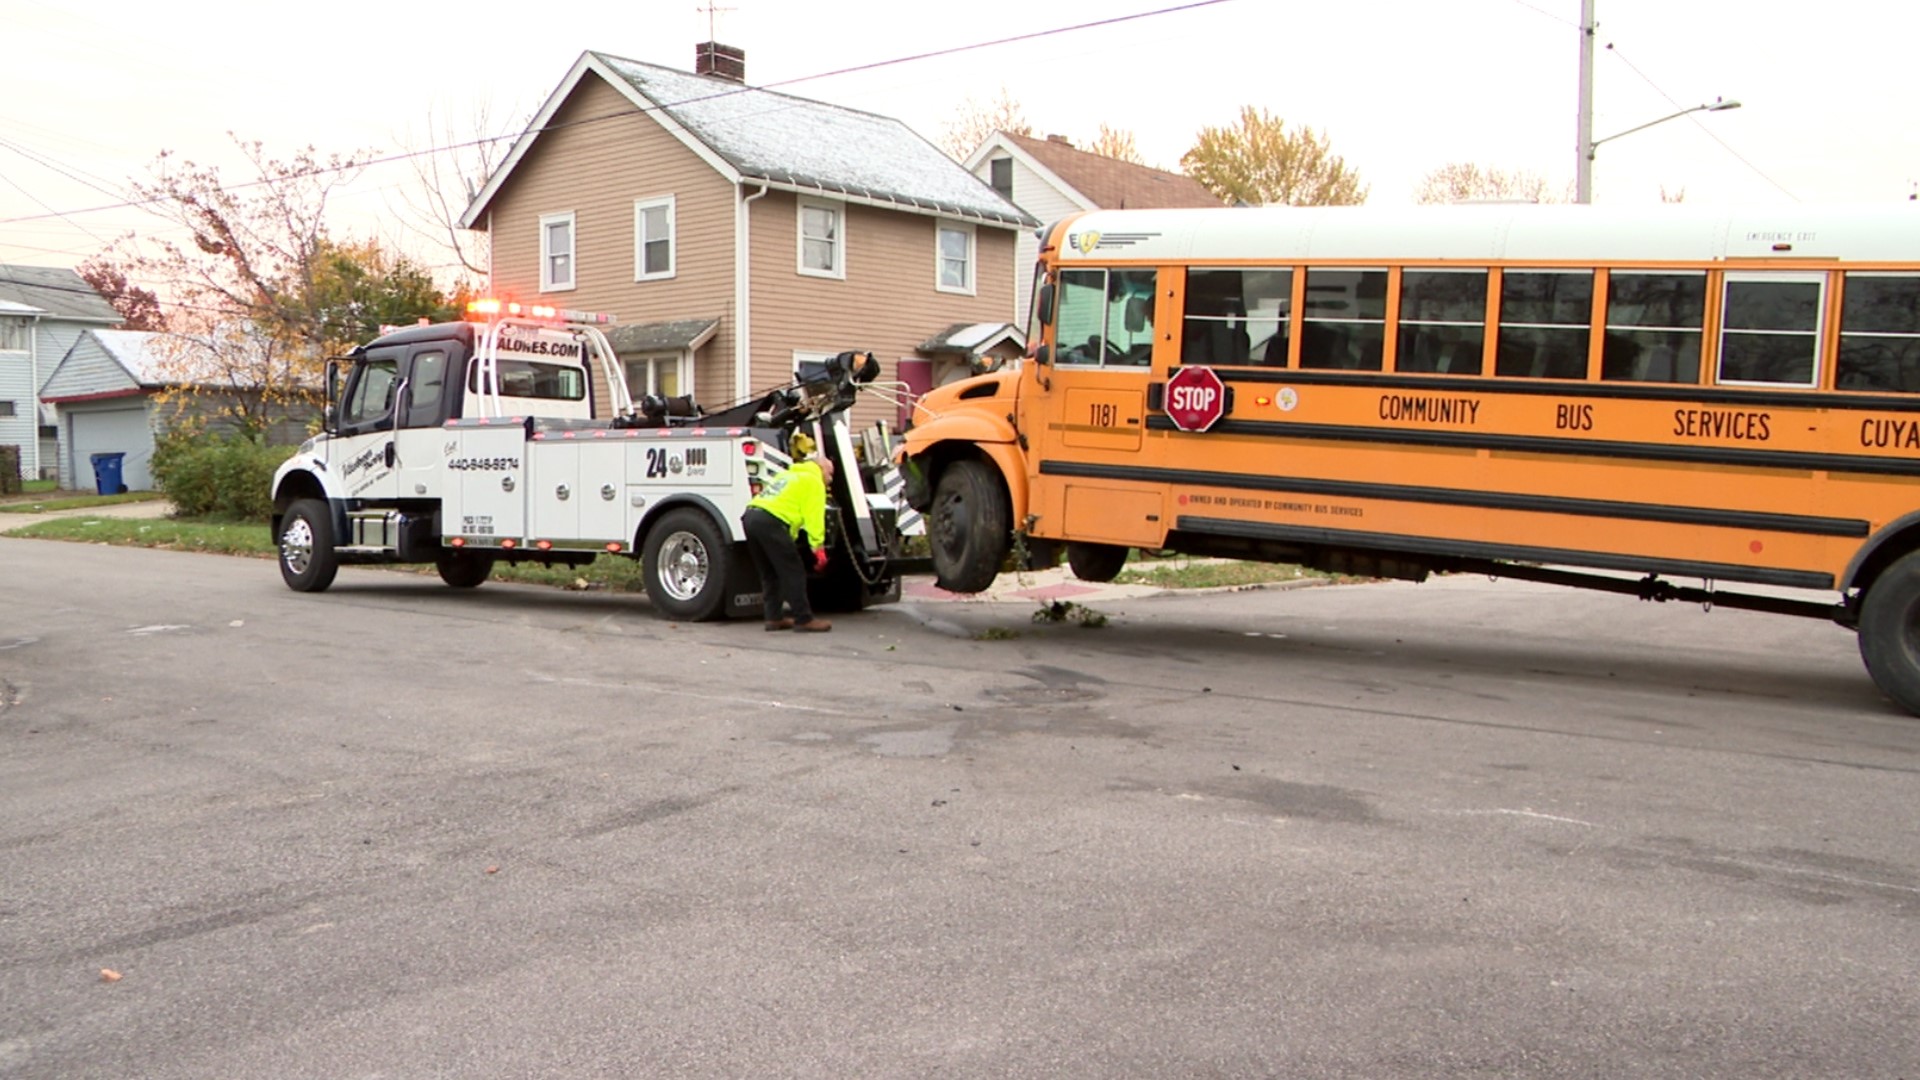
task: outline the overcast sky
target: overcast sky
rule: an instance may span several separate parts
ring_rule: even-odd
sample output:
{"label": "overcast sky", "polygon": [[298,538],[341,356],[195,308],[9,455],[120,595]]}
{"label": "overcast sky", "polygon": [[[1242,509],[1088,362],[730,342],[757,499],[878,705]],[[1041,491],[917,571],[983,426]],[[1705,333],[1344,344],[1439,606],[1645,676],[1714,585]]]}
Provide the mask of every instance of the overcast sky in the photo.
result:
{"label": "overcast sky", "polygon": [[[1322,130],[1382,204],[1406,204],[1423,173],[1455,160],[1537,172],[1560,184],[1574,177],[1579,0],[1232,0],[916,61],[915,55],[1179,6],[1182,0],[977,0],[951,5],[849,0],[726,0],[713,17],[719,40],[746,49],[749,83],[897,117],[936,143],[968,97],[988,103],[1005,88],[1037,131],[1090,141],[1101,123],[1132,131],[1149,163],[1173,169],[1201,126],[1230,124],[1248,103]],[[462,138],[517,131],[587,48],[688,70],[709,23],[696,0],[551,0],[536,4],[331,0],[326,4],[0,0],[8,47],[0,88],[0,262],[73,266],[121,234],[155,227],[139,209],[106,209],[162,149],[244,180],[228,130],[283,156],[301,148],[398,154],[444,143],[446,123]],[[1920,5],[1862,0],[1597,0],[1595,137],[1605,137],[1717,97],[1740,100],[1742,109],[1683,117],[1602,145],[1593,171],[1596,203],[1656,202],[1663,186],[1698,204],[1907,200],[1920,180],[1920,125],[1911,114],[1910,53],[1920,36]],[[374,167],[335,203],[334,231],[407,243],[431,262],[444,258],[408,238],[402,195],[418,183],[405,161]]]}

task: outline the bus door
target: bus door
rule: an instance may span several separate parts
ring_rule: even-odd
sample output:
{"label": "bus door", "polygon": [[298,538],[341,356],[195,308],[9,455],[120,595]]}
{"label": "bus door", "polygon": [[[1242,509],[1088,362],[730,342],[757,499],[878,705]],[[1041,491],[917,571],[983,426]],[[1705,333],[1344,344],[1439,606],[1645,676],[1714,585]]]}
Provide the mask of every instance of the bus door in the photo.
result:
{"label": "bus door", "polygon": [[1053,344],[1040,416],[1038,446],[1028,452],[1039,533],[1121,544],[1159,544],[1160,493],[1120,481],[1073,476],[1077,466],[1125,466],[1137,463],[1146,424],[1146,392],[1152,373],[1156,271],[1150,268],[1064,268],[1058,271],[1053,309]]}

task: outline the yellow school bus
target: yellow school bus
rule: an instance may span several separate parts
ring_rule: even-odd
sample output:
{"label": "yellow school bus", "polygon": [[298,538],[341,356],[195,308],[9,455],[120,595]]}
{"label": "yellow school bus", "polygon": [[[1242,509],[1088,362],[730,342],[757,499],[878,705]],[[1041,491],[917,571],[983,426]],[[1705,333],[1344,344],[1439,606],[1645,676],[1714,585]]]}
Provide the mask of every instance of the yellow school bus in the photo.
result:
{"label": "yellow school bus", "polygon": [[901,451],[910,502],[925,513],[940,585],[975,592],[991,582],[1013,550],[1065,553],[1080,578],[1111,580],[1132,548],[1298,563],[1324,569],[1418,580],[1433,572],[1468,571],[1831,619],[1858,631],[1867,669],[1885,694],[1920,714],[1920,205],[1737,210],[1671,204],[1630,209],[1519,205],[1090,211],[1043,231],[1028,356],[1014,368],[938,388],[921,399]]}

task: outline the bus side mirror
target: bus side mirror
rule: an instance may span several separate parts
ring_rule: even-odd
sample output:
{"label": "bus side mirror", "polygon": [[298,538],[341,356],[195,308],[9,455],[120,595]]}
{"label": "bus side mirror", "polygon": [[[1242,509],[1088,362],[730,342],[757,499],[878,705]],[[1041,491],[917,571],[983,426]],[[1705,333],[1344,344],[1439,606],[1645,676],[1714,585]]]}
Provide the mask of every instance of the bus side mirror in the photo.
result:
{"label": "bus side mirror", "polygon": [[1136,296],[1128,299],[1124,309],[1124,326],[1129,333],[1137,333],[1147,328],[1149,297]]}
{"label": "bus side mirror", "polygon": [[1044,366],[1051,364],[1051,348],[1045,341],[1036,345],[1032,354],[1033,358],[1037,364]]}
{"label": "bus side mirror", "polygon": [[1053,320],[1054,290],[1053,283],[1043,283],[1038,294],[1036,310],[1038,315],[1038,321],[1042,326],[1051,324]]}

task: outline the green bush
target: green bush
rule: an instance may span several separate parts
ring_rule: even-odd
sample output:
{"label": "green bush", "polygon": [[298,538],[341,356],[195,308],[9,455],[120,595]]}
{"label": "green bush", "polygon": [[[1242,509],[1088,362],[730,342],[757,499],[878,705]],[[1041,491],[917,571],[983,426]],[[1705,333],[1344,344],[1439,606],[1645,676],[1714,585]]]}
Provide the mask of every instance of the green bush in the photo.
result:
{"label": "green bush", "polygon": [[266,520],[272,513],[271,486],[274,470],[294,452],[292,447],[269,447],[245,438],[175,433],[159,439],[150,464],[157,483],[183,516],[218,516],[244,520]]}

